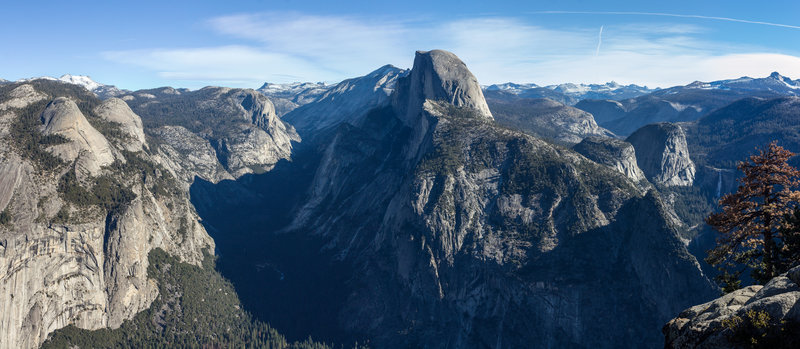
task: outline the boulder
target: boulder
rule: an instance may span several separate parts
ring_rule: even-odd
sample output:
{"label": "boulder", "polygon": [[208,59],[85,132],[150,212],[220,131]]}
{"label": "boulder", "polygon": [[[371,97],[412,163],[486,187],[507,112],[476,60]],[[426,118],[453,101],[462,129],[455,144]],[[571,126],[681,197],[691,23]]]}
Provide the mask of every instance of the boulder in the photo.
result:
{"label": "boulder", "polygon": [[800,267],[795,267],[789,271],[772,279],[765,286],[755,285],[734,291],[710,302],[695,306],[681,312],[678,316],[667,323],[662,330],[665,335],[665,348],[749,348],[751,344],[760,347],[779,347],[792,348],[800,343],[800,335],[797,331],[800,327],[800,279]]}

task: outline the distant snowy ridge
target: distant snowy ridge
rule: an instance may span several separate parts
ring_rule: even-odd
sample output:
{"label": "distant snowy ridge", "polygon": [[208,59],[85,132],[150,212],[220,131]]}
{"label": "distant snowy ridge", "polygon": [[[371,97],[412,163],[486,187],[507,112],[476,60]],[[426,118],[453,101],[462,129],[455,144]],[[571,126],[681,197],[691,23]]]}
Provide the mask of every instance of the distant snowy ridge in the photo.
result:
{"label": "distant snowy ridge", "polygon": [[533,83],[518,84],[520,83],[510,83],[497,84],[481,87],[486,91],[500,91],[520,96],[531,95],[535,94],[533,90],[542,89],[548,89],[568,97],[572,104],[583,99],[604,99],[619,100],[633,98],[656,91],[657,89],[651,89],[645,86],[641,86],[633,84],[627,85],[622,85],[613,81],[603,84],[583,84],[567,83],[555,85],[540,86]]}
{"label": "distant snowy ridge", "polygon": [[521,84],[508,82],[508,83],[490,85],[488,86],[482,86],[482,89],[486,91],[503,91],[511,93],[518,95],[522,93],[527,90],[540,87],[533,83]]}
{"label": "distant snowy ridge", "polygon": [[278,84],[266,82],[258,89],[265,92],[276,93],[294,93],[301,92],[308,89],[312,89],[321,88],[326,89],[332,86],[322,82],[297,82],[281,84]]}
{"label": "distant snowy ridge", "polygon": [[256,90],[267,96],[282,98],[293,99],[298,96],[318,96],[330,89],[334,85],[330,85],[323,82],[297,82],[282,84],[276,84],[267,82]]}
{"label": "distant snowy ridge", "polygon": [[59,81],[70,84],[81,86],[92,92],[100,98],[103,99],[120,95],[130,92],[126,90],[122,90],[112,85],[107,85],[96,82],[88,76],[82,75],[76,75],[66,74],[58,78],[44,76],[18,80],[15,82],[26,82],[41,79],[55,81]]}
{"label": "distant snowy ridge", "polygon": [[777,72],[773,72],[768,77],[762,78],[740,77],[742,78],[715,81],[711,82],[704,82],[696,81],[686,86],[686,88],[722,90],[730,90],[734,89],[741,90],[749,90],[772,91],[784,93],[792,95],[800,95],[800,79],[794,80],[788,77],[782,75]]}
{"label": "distant snowy ridge", "polygon": [[295,82],[284,84],[264,83],[257,91],[270,99],[273,103],[279,116],[282,116],[298,107],[315,101],[332,88],[336,84],[327,84],[323,82]]}
{"label": "distant snowy ridge", "polygon": [[76,75],[66,74],[62,76],[57,80],[69,83],[84,86],[88,90],[93,91],[106,85],[101,84],[93,80],[88,76]]}

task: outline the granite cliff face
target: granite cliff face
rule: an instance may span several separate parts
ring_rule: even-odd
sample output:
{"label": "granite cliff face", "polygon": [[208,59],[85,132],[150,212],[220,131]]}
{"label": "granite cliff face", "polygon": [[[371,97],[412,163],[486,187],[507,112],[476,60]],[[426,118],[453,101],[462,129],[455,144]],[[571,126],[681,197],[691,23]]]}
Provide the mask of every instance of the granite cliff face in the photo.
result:
{"label": "granite cliff face", "polygon": [[10,218],[0,226],[0,310],[0,348],[36,348],[50,332],[70,324],[87,329],[120,326],[121,322],[149,306],[158,291],[146,275],[148,251],[158,247],[189,263],[200,263],[203,250],[213,250],[214,244],[200,223],[186,192],[169,180],[168,168],[158,166],[149,152],[143,150],[143,131],[137,116],[117,100],[100,103],[93,95],[55,82],[36,81],[29,83],[4,86],[0,94],[0,101],[17,101],[0,115],[0,209]]}
{"label": "granite cliff face", "polygon": [[117,145],[130,152],[137,152],[143,150],[147,143],[144,132],[141,118],[133,112],[123,100],[116,98],[109,98],[95,108],[94,113],[101,118],[107,121],[114,123],[119,127],[121,132],[125,135],[124,140]]}
{"label": "granite cliff face", "polygon": [[645,180],[645,176],[638,166],[636,158],[636,153],[634,148],[630,143],[613,138],[593,137],[588,137],[573,147],[575,151],[598,163],[609,166],[621,173],[635,182]]}
{"label": "granite cliff face", "polygon": [[664,326],[663,331],[665,335],[665,348],[747,348],[751,347],[776,348],[794,348],[800,345],[800,313],[798,304],[800,300],[800,267],[796,267],[788,272],[772,279],[764,286],[756,285],[737,290],[712,301],[686,309]]}
{"label": "granite cliff face", "polygon": [[162,142],[159,146],[159,151],[156,155],[160,163],[174,170],[177,178],[188,184],[192,183],[196,176],[214,183],[224,180],[234,178],[219,161],[214,147],[205,139],[181,126],[164,126],[149,131],[154,137]]}
{"label": "granite cliff face", "polygon": [[337,125],[343,122],[352,123],[372,108],[386,103],[394,88],[398,78],[408,72],[390,65],[386,65],[364,76],[352,79],[345,80],[333,86],[328,88],[317,97],[285,115],[284,119],[295,127],[302,133],[311,133]]}
{"label": "granite cliff face", "polygon": [[89,123],[73,101],[63,97],[58,97],[48,104],[41,116],[43,127],[42,134],[51,136],[55,135],[66,138],[68,142],[52,145],[47,150],[66,162],[75,162],[78,173],[94,176],[98,175],[102,167],[110,165],[115,159],[111,146],[104,136],[100,133]]}
{"label": "granite cliff face", "polygon": [[680,126],[668,123],[661,123],[643,126],[625,140],[632,144],[636,151],[636,156],[639,166],[650,181],[666,186],[691,186],[695,177],[695,166],[689,155],[685,134]]}
{"label": "granite cliff face", "polygon": [[[301,141],[293,127],[278,118],[273,105],[268,98],[253,90],[216,87],[207,87],[196,91],[177,90],[166,88],[133,92],[122,97],[137,114],[141,115],[145,126],[150,135],[158,140],[158,146],[165,146],[164,152],[172,154],[182,153],[187,156],[164,159],[184,168],[204,168],[200,173],[205,180],[216,181],[225,178],[237,178],[250,173],[262,173],[270,169],[281,159],[290,159],[292,151],[292,143]],[[214,159],[204,156],[209,152],[206,146],[199,144],[198,137],[211,144]],[[219,166],[228,174],[219,173]]]}
{"label": "granite cliff face", "polygon": [[417,113],[423,108],[424,102],[428,100],[441,101],[459,107],[465,107],[476,110],[480,117],[491,120],[492,116],[477,80],[467,68],[465,64],[452,53],[441,50],[433,50],[431,51],[417,51],[412,69],[409,74],[398,81],[397,91],[394,95],[393,105],[406,123],[413,124],[417,117]]}
{"label": "granite cliff face", "polygon": [[[304,307],[319,288],[327,290],[323,325],[300,318],[272,313],[275,326],[305,323],[312,334],[335,326],[342,333],[353,333],[381,347],[423,346],[432,347],[589,347],[646,346],[661,342],[658,330],[663,322],[695,299],[709,300],[716,291],[684,246],[664,204],[655,191],[642,196],[636,184],[618,171],[598,164],[570,150],[494,124],[473,75],[450,52],[418,52],[412,71],[398,79],[392,98],[351,122],[341,122],[307,144],[310,159],[298,158],[284,168],[272,170],[314,175],[297,183],[281,181],[273,171],[253,190],[266,195],[296,184],[297,193],[260,208],[260,218],[235,212],[251,212],[259,207],[210,207],[204,219],[227,237],[248,226],[266,230],[231,246],[219,240],[222,261],[228,260],[231,279],[243,285],[243,299],[265,299],[264,293],[292,295],[281,300],[282,306]],[[297,282],[316,270],[327,271],[318,279]],[[304,254],[300,257],[282,252],[289,247]],[[292,221],[276,223],[286,210]],[[252,260],[234,252],[246,247]]]}

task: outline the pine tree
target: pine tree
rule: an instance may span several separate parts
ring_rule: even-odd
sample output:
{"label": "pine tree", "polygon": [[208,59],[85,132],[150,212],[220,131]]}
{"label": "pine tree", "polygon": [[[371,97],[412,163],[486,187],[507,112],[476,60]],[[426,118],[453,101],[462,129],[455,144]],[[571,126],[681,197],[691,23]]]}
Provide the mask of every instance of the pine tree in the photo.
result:
{"label": "pine tree", "polygon": [[764,149],[760,149],[757,155],[751,156],[749,162],[739,162],[738,169],[744,173],[744,177],[739,179],[740,184],[736,192],[724,196],[719,203],[722,211],[709,216],[705,221],[719,232],[717,247],[710,251],[706,261],[720,268],[723,273],[717,278],[723,285],[726,292],[738,288],[738,280],[745,267],[750,267],[754,280],[762,284],[782,272],[783,228],[785,231],[786,219],[800,199],[800,191],[795,190],[799,183],[800,171],[786,163],[794,154],[772,142]]}
{"label": "pine tree", "polygon": [[796,206],[791,214],[784,216],[785,223],[781,229],[781,233],[783,241],[783,245],[781,251],[781,270],[787,270],[800,264],[800,207]]}

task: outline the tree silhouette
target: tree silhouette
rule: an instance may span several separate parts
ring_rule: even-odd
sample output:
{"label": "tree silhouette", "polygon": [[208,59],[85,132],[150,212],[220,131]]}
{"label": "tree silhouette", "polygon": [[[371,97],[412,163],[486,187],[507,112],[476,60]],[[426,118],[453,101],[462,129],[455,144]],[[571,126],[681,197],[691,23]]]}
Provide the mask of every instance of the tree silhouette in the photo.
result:
{"label": "tree silhouette", "polygon": [[781,228],[781,232],[783,243],[780,255],[781,255],[780,266],[781,270],[788,270],[797,265],[800,264],[800,207],[795,206],[793,212],[785,216],[784,217],[785,224]]}
{"label": "tree silhouette", "polygon": [[726,293],[739,287],[739,277],[748,266],[752,271],[752,277],[756,282],[763,283],[784,271],[782,266],[786,264],[783,260],[783,233],[789,216],[800,198],[800,191],[795,190],[799,183],[800,171],[786,163],[794,154],[772,142],[764,149],[760,149],[757,155],[751,156],[749,162],[740,162],[737,167],[745,176],[737,180],[740,182],[737,192],[723,196],[719,203],[722,211],[709,216],[705,221],[719,232],[717,247],[710,251],[705,261],[720,268],[723,273],[717,278],[723,285]]}

